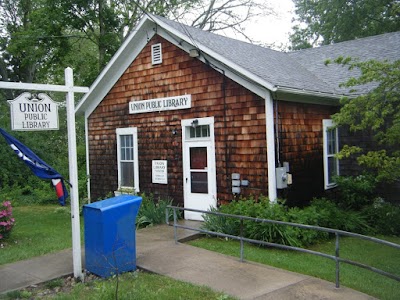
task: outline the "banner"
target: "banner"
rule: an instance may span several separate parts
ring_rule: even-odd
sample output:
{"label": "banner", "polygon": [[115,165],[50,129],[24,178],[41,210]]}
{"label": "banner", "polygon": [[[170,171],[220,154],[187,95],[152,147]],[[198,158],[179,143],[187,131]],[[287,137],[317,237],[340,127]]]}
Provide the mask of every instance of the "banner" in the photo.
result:
{"label": "banner", "polygon": [[0,132],[19,158],[26,164],[37,177],[44,179],[52,179],[52,184],[55,189],[60,205],[65,206],[65,201],[68,196],[68,192],[65,186],[64,179],[60,174],[41,159],[33,152],[27,147],[15,138],[9,134],[0,127]]}

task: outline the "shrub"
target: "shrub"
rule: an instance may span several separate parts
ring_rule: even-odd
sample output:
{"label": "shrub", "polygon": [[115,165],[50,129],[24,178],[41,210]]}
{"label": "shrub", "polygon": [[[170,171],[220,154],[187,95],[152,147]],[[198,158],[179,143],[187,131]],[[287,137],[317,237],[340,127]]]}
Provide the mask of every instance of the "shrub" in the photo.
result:
{"label": "shrub", "polygon": [[[287,208],[284,204],[272,203],[265,197],[261,197],[258,202],[253,199],[241,199],[222,206],[218,209],[211,209],[211,211],[218,211],[222,213],[248,216],[255,218],[272,220],[325,227],[354,232],[361,233],[371,231],[371,228],[366,221],[365,217],[359,212],[342,210],[329,200],[323,199],[317,199],[313,200],[310,206],[303,208]],[[325,232],[316,230],[264,222],[249,221],[245,220],[243,223],[243,233],[245,237],[258,240],[286,245],[301,247],[307,246],[329,238],[329,234]],[[208,214],[203,217],[205,221],[203,227],[208,230],[218,232],[234,235],[240,235],[240,223],[239,219],[230,218]]]}
{"label": "shrub", "polygon": [[[202,224],[202,228],[209,231],[228,234],[231,235],[239,235],[240,231],[240,222],[238,219],[221,216],[210,214],[203,214],[204,223]],[[221,206],[221,210],[214,207],[210,207],[209,212],[223,212]]]}
{"label": "shrub", "polygon": [[[172,200],[158,199],[158,202],[152,194],[148,195],[144,193],[140,195],[142,198],[142,202],[137,216],[136,223],[137,228],[139,228],[151,226],[165,222],[165,215],[166,207],[172,204]],[[170,221],[173,217],[173,212],[170,210],[168,218]]]}
{"label": "shrub", "polygon": [[400,206],[386,202],[381,198],[376,198],[374,203],[368,206],[364,207],[362,213],[366,218],[369,225],[375,229],[376,233],[380,234],[400,236]]}
{"label": "shrub", "polygon": [[318,224],[314,225],[341,230],[363,234],[370,233],[374,230],[372,228],[368,223],[366,216],[361,212],[356,211],[348,209],[343,209],[337,206],[336,203],[324,198],[319,199],[313,199],[310,206],[314,208],[318,212],[319,218]]}
{"label": "shrub", "polygon": [[366,205],[372,204],[375,197],[376,181],[374,177],[370,175],[359,175],[357,176],[337,176],[335,180],[338,186],[339,196],[337,200],[337,204],[344,209],[360,210]]}
{"label": "shrub", "polygon": [[12,215],[12,209],[11,202],[9,201],[4,201],[1,206],[0,209],[0,240],[8,238],[13,227],[15,222],[15,220]]}

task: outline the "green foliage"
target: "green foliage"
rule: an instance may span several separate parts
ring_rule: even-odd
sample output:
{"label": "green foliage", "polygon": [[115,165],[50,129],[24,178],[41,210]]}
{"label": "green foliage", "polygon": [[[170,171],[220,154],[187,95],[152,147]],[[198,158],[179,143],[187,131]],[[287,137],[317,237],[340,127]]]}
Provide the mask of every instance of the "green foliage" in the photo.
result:
{"label": "green foliage", "polygon": [[359,211],[363,207],[367,205],[372,203],[375,196],[376,185],[377,183],[376,179],[371,175],[360,175],[356,176],[339,176],[335,177],[335,181],[338,186],[339,195],[337,198],[336,202],[338,206],[344,209],[349,209]]}
{"label": "green foliage", "polygon": [[63,284],[63,280],[61,278],[57,278],[57,279],[52,280],[45,283],[46,288],[51,289],[58,287],[61,287]]}
{"label": "green foliage", "polygon": [[293,27],[294,32],[290,37],[292,45],[291,48],[295,50],[307,48],[323,44],[324,45],[375,35],[388,32],[392,32],[400,30],[399,14],[400,8],[398,1],[388,0],[374,0],[352,1],[330,0],[308,1],[310,0],[294,0],[295,10],[297,16],[295,25]]}
{"label": "green foliage", "polygon": [[[218,209],[211,209],[211,211],[218,211],[225,214],[242,215],[255,218],[287,222],[325,227],[349,231],[353,232],[364,233],[371,229],[368,225],[363,215],[357,212],[348,210],[342,210],[333,203],[325,199],[313,200],[310,206],[303,208],[289,208],[281,204],[272,203],[265,197],[261,197],[258,202],[253,199],[241,199],[222,206]],[[321,231],[306,229],[285,225],[251,221],[245,220],[243,223],[243,233],[245,237],[269,242],[300,247],[316,243],[329,237],[327,233]],[[240,220],[226,217],[208,214],[203,216],[205,221],[203,226],[206,230],[240,236]]]}
{"label": "green foliage", "polygon": [[400,60],[392,62],[371,60],[363,62],[349,58],[340,57],[335,61],[351,69],[358,69],[362,74],[356,78],[351,78],[340,86],[357,89],[367,84],[374,87],[369,93],[360,95],[354,98],[344,97],[341,101],[342,106],[339,112],[333,115],[333,119],[338,126],[348,126],[351,131],[356,132],[365,132],[370,135],[375,144],[373,149],[363,149],[356,145],[346,145],[339,154],[339,158],[348,157],[355,155],[359,164],[366,170],[373,173],[378,182],[394,182],[400,178],[400,115],[399,111],[400,103]]}
{"label": "green foliage", "polygon": [[13,291],[9,292],[5,295],[7,297],[4,299],[31,299],[33,293],[25,290],[19,291],[18,289],[17,291]]}
{"label": "green foliage", "polygon": [[[118,283],[114,277],[106,279],[95,279],[86,283],[76,283],[69,292],[60,291],[49,294],[42,296],[45,291],[41,288],[32,290],[31,295],[28,299],[56,299],[61,300],[74,299],[97,300],[108,300],[112,299],[131,300],[172,299],[178,299],[199,300],[208,299],[212,300],[235,299],[220,292],[216,292],[205,286],[197,286],[187,282],[179,281],[165,276],[139,271],[134,272],[127,272],[118,276]],[[21,294],[14,293],[17,297]],[[18,298],[9,298],[13,300]]]}
{"label": "green foliage", "polygon": [[[52,202],[57,203],[57,198],[54,190],[49,180],[43,180],[36,177],[22,161],[16,156],[14,152],[0,135],[0,165],[2,172],[0,172],[0,198],[12,200],[15,205],[36,204],[47,203]],[[59,113],[60,123],[60,129],[56,131],[30,132],[12,132],[10,128],[10,122],[9,107],[4,96],[0,94],[0,126],[25,145],[68,180],[69,174],[67,129],[66,122],[66,112],[62,108]],[[84,140],[84,121],[82,117],[77,119],[77,147],[78,179],[79,195],[81,199],[87,197],[86,178],[86,150]],[[57,101],[57,95],[54,95],[53,99]]]}
{"label": "green foliage", "polygon": [[366,218],[368,223],[372,225],[377,233],[387,235],[400,236],[400,206],[385,202],[382,198],[377,198],[374,203],[370,205],[363,208],[362,213]]}
{"label": "green foliage", "polygon": [[[136,223],[137,228],[141,228],[151,226],[158,224],[164,223],[166,219],[165,215],[167,206],[172,204],[172,200],[159,199],[155,199],[153,194],[146,195],[148,194],[144,193],[140,195],[142,198],[142,202],[137,216]],[[173,219],[173,212],[169,210],[169,220]]]}

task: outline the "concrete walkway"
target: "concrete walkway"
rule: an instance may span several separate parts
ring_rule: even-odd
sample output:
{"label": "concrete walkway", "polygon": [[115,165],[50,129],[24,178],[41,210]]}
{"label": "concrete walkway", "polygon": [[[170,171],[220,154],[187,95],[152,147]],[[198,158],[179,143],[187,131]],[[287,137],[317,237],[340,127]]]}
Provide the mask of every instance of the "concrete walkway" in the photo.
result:
{"label": "concrete walkway", "polygon": [[[374,299],[374,298],[356,291],[343,287],[336,289],[334,283],[328,282],[311,277],[259,264],[248,262],[241,263],[239,259],[190,246],[182,243],[175,244],[173,237],[173,228],[165,225],[138,230],[136,239],[137,249],[137,268],[160,274],[176,279],[200,285],[205,285],[217,290],[241,299],[332,299]],[[66,275],[72,274],[72,251],[68,249],[57,253],[11,264],[0,266],[0,293],[25,287],[43,282]],[[180,228],[177,235],[180,239],[189,237],[194,233]]]}

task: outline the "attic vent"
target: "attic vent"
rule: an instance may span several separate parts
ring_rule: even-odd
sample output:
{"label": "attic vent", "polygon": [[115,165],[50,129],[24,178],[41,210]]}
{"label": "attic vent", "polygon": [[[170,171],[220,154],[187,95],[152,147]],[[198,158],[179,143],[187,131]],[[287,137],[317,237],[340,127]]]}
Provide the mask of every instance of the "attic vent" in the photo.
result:
{"label": "attic vent", "polygon": [[161,64],[162,62],[162,50],[161,43],[157,44],[155,44],[151,46],[152,54],[152,63],[153,65],[157,64]]}

